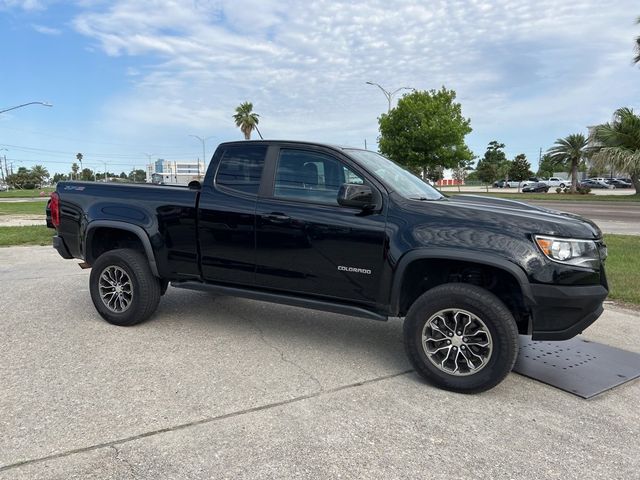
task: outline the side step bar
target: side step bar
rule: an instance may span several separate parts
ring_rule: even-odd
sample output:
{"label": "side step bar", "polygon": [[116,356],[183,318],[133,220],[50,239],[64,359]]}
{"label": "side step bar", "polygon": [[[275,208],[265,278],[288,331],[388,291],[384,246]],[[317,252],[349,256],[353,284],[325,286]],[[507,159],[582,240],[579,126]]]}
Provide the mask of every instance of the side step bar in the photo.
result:
{"label": "side step bar", "polygon": [[195,281],[174,281],[170,283],[173,287],[201,291],[208,291],[230,296],[239,297],[305,308],[371,319],[382,321],[387,321],[387,317],[378,313],[359,307],[322,300],[312,299],[283,294],[243,288],[233,287]]}

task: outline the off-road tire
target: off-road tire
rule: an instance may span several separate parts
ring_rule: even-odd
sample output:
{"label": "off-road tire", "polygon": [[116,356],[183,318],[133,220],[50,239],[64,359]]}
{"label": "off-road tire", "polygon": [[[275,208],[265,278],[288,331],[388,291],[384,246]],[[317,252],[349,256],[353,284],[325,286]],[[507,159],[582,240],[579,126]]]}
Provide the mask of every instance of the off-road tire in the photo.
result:
{"label": "off-road tire", "polygon": [[[459,283],[449,283],[432,288],[416,299],[406,316],[404,322],[404,344],[407,355],[416,372],[434,385],[447,390],[463,393],[476,393],[488,390],[500,383],[512,369],[517,357],[519,347],[517,326],[512,314],[501,300],[489,291],[474,285]],[[423,344],[423,333],[427,322],[437,314],[452,309],[459,309],[473,314],[483,322],[491,336],[492,350],[483,367],[477,371],[461,376],[445,372],[430,360]]]}
{"label": "off-road tire", "polygon": [[[153,275],[146,257],[139,252],[131,249],[116,249],[104,253],[94,262],[90,276],[90,294],[95,307],[100,315],[109,323],[120,326],[131,326],[147,320],[155,311],[160,300],[162,288],[160,280]],[[107,306],[103,300],[100,291],[100,277],[109,268],[121,269],[126,273],[132,286],[132,296],[128,308],[121,312],[114,311]]]}

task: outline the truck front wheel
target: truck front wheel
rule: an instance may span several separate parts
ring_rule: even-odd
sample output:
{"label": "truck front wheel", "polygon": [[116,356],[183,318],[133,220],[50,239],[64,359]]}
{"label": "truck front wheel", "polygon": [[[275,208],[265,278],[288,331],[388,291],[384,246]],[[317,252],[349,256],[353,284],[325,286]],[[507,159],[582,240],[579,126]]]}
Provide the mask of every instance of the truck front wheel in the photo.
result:
{"label": "truck front wheel", "polygon": [[475,393],[488,390],[500,383],[512,369],[518,354],[518,330],[512,314],[500,299],[487,290],[470,284],[452,283],[439,286],[425,292],[412,305],[404,321],[404,342],[407,355],[417,372],[431,383],[443,389],[464,393]]}
{"label": "truck front wheel", "polygon": [[95,307],[100,315],[110,323],[120,326],[130,326],[142,322],[152,315],[156,309],[161,295],[161,285],[159,279],[153,275],[146,257],[137,251],[130,249],[116,249],[105,253],[99,256],[92,266],[90,277],[90,294]]}

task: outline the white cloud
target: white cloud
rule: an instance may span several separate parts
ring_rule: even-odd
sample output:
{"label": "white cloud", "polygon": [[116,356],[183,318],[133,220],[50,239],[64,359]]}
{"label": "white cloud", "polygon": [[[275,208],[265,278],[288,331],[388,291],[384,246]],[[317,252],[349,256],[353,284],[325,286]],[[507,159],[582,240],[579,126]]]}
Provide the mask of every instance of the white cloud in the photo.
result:
{"label": "white cloud", "polygon": [[136,71],[131,92],[122,92],[104,108],[113,125],[159,129],[182,128],[228,132],[233,128],[230,116],[237,103],[250,99],[261,116],[262,132],[270,137],[306,138],[360,144],[365,136],[371,144],[377,133],[376,116],[387,108],[381,92],[363,82],[371,79],[391,89],[405,85],[422,89],[444,85],[457,90],[466,115],[471,116],[475,142],[482,144],[512,130],[566,129],[592,122],[621,105],[640,97],[638,71],[630,67],[635,0],[613,1],[605,8],[594,0],[579,0],[560,6],[557,1],[487,0],[414,2],[374,0],[359,3],[324,0],[307,3],[270,0],[123,1],[92,4],[72,22],[77,31],[89,37],[106,55],[143,57],[146,66],[153,57],[154,66]]}
{"label": "white cloud", "polygon": [[4,9],[19,8],[26,11],[42,10],[46,7],[43,2],[39,0],[0,0],[0,10]]}
{"label": "white cloud", "polygon": [[35,24],[31,24],[32,28],[36,31],[42,34],[47,35],[59,35],[62,33],[60,29],[49,27],[43,25]]}

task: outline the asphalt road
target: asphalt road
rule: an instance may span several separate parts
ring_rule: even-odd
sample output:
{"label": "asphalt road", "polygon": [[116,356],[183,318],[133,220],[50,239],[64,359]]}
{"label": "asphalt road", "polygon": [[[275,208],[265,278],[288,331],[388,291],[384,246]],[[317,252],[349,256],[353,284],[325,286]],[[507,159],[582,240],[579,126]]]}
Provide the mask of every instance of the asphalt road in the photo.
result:
{"label": "asphalt road", "polygon": [[[513,373],[494,390],[470,397],[434,389],[412,372],[401,347],[401,321],[380,322],[170,288],[154,318],[143,325],[125,329],[106,324],[94,311],[87,288],[88,272],[61,258],[49,247],[0,248],[0,479],[259,478],[581,478],[637,478],[640,467],[640,410],[640,381],[631,382],[587,401]],[[587,338],[640,352],[639,312],[609,307],[602,318],[586,333]]]}
{"label": "asphalt road", "polygon": [[610,233],[640,235],[640,202],[614,202],[568,201],[564,202],[552,201],[527,201],[529,203],[547,208],[564,211],[577,214],[593,220],[605,233]]}

